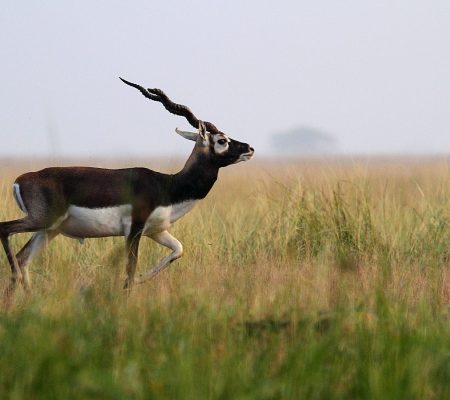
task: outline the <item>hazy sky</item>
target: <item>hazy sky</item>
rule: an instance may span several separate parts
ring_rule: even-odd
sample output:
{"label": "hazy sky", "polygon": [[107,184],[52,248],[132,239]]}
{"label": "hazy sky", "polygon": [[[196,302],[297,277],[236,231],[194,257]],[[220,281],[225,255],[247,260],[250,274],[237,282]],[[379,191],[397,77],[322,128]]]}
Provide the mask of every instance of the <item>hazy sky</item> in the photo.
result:
{"label": "hazy sky", "polygon": [[450,153],[450,0],[333,1],[51,1],[39,2],[2,0],[0,4],[0,74],[2,83],[0,94],[0,155],[77,155],[100,156],[170,154],[188,154],[193,145],[173,133],[176,126],[188,128],[186,121],[165,111],[160,104],[153,103],[119,81],[118,75],[148,87],[160,87],[175,101],[189,105],[198,117],[210,121],[237,139],[251,143],[259,154],[270,151],[269,135],[301,125],[312,126],[334,135],[344,151],[355,153],[381,152],[414,153]]}

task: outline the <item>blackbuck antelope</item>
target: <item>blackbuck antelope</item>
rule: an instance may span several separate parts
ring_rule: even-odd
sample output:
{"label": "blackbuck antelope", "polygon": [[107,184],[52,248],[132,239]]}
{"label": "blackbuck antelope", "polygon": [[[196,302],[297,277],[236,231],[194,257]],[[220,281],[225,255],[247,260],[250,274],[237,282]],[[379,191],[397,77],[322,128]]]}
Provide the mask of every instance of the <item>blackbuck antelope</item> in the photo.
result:
{"label": "blackbuck antelope", "polygon": [[[253,156],[254,150],[250,145],[234,140],[219,130],[211,123],[198,120],[188,107],[172,102],[162,90],[148,89],[120,78],[123,82],[137,89],[148,99],[159,102],[171,113],[185,117],[198,132],[175,131],[184,138],[195,142],[194,148],[182,170],[172,175],[157,172],[144,168],[108,169],[85,167],[54,167],[24,174],[18,177],[13,186],[14,196],[21,210],[26,214],[25,218],[0,223],[0,237],[12,271],[12,277],[9,289],[14,289],[19,280],[27,290],[30,284],[27,266],[32,258],[58,234],[78,239],[114,236],[125,236],[127,257],[125,288],[149,280],[183,254],[183,248],[180,242],[167,231],[172,224],[192,209],[197,201],[204,198],[215,183],[220,168],[242,161],[247,161]],[[139,242],[142,235],[149,237],[173,251],[163,259],[152,269],[135,279]],[[32,237],[16,256],[11,249],[10,235],[33,231]]]}

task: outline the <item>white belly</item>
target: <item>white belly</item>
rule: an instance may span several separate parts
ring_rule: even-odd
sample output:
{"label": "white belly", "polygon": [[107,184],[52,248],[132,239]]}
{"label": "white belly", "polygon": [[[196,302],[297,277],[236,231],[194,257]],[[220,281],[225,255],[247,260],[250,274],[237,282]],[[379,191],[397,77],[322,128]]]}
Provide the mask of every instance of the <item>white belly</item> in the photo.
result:
{"label": "white belly", "polygon": [[[131,228],[131,217],[132,205],[122,205],[113,207],[90,209],[92,208],[80,207],[71,205],[68,209],[67,214],[59,227],[62,233],[68,236],[79,238],[87,238],[113,236],[128,236]],[[192,209],[196,205],[196,200],[192,200],[164,207],[157,207],[148,217],[143,230],[143,235],[151,235],[169,229],[172,224]]]}
{"label": "white belly", "polygon": [[115,236],[128,236],[131,224],[131,215],[132,205],[122,205],[113,207],[90,209],[92,208],[80,207],[71,205],[69,206],[66,219],[62,223],[60,227],[63,233],[69,236],[80,238]]}

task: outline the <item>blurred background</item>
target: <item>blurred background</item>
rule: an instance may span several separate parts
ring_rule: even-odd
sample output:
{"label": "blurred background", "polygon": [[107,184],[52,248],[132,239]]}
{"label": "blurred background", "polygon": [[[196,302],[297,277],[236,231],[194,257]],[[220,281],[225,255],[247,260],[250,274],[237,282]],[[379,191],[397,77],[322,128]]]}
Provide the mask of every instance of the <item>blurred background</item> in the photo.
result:
{"label": "blurred background", "polygon": [[187,156],[193,144],[174,134],[174,127],[188,128],[186,120],[169,113],[119,81],[119,76],[144,85],[163,89],[174,101],[188,105],[199,118],[211,121],[234,138],[251,143],[259,155],[349,154],[354,155],[433,155],[450,153],[450,4],[447,0],[349,1],[208,1],[204,0],[163,2],[149,1],[81,1],[2,2],[0,6],[0,139],[0,157],[108,157]]}

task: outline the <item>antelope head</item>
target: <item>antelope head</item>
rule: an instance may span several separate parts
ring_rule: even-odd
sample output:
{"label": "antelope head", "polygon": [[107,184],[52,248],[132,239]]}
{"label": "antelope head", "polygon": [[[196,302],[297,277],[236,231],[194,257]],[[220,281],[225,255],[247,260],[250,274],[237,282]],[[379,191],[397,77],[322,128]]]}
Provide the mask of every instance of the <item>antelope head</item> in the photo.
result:
{"label": "antelope head", "polygon": [[254,149],[248,144],[232,139],[226,134],[222,132],[211,122],[199,120],[187,106],[172,102],[162,90],[158,89],[145,88],[139,85],[120,78],[124,83],[137,89],[147,98],[161,103],[171,113],[185,117],[192,126],[198,130],[196,132],[186,131],[175,128],[177,133],[186,139],[191,140],[196,142],[194,150],[198,151],[208,157],[212,163],[218,167],[222,167],[251,159],[254,153]]}

